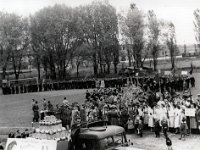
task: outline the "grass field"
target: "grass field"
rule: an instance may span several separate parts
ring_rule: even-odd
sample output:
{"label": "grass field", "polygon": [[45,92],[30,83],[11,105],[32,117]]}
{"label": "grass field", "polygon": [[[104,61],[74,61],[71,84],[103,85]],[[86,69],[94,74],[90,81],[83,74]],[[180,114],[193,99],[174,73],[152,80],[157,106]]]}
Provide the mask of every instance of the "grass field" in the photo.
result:
{"label": "grass field", "polygon": [[46,92],[34,93],[26,94],[6,95],[0,95],[0,127],[21,127],[19,126],[26,127],[30,127],[31,125],[33,113],[32,115],[32,98],[36,99],[39,103],[40,109],[42,105],[42,98],[46,98],[47,102],[49,99],[55,107],[55,104],[62,104],[64,97],[68,97],[67,98],[71,104],[73,102],[77,102],[81,103],[84,101],[85,95],[86,90],[70,90],[66,91],[56,91]]}

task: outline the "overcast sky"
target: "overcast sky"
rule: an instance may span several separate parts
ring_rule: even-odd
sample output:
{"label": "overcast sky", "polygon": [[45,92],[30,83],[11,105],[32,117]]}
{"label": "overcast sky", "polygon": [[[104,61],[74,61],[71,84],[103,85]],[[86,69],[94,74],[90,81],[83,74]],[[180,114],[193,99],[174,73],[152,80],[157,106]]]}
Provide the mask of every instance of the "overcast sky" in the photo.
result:
{"label": "overcast sky", "polygon": [[[158,18],[163,19],[170,21],[171,21],[175,24],[176,30],[177,40],[178,44],[191,44],[196,43],[195,38],[193,20],[194,22],[194,18],[193,13],[195,9],[200,8],[200,0],[109,0],[110,3],[117,8],[118,11],[125,9],[125,10],[129,8],[130,3],[135,3],[138,7],[138,8],[144,10],[142,11],[147,12],[149,10],[154,10],[157,15]],[[0,0],[0,11],[12,12],[16,13],[20,15],[27,16],[46,6],[50,5],[54,5],[55,3],[64,4],[74,7],[75,6],[87,4],[91,2],[93,0]]]}

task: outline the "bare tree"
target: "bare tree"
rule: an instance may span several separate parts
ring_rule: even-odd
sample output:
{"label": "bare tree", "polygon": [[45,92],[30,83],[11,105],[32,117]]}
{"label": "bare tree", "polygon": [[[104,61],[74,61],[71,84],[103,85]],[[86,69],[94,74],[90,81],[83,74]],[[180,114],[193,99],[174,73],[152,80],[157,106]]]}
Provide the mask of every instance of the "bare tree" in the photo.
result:
{"label": "bare tree", "polygon": [[124,36],[125,40],[125,45],[127,49],[127,52],[129,60],[129,66],[131,65],[131,61],[133,56],[136,66],[136,67],[140,67],[142,63],[142,53],[144,46],[144,16],[142,11],[137,8],[135,4],[131,4],[130,7],[130,8],[126,16],[127,17],[125,17],[121,15],[119,17],[121,30],[122,32],[122,36]]}
{"label": "bare tree", "polygon": [[149,24],[148,22],[149,36],[149,45],[152,57],[153,57],[154,70],[156,71],[157,69],[157,60],[160,48],[160,43],[159,38],[161,34],[160,25],[159,21],[158,20],[156,15],[153,10],[152,10],[148,12],[148,18]]}
{"label": "bare tree", "polygon": [[170,53],[171,66],[172,64],[171,69],[174,70],[175,68],[175,61],[178,48],[176,42],[176,38],[175,27],[173,23],[172,22],[168,23],[167,24],[167,28],[165,36],[166,38],[166,43]]}
{"label": "bare tree", "polygon": [[17,81],[21,72],[23,59],[26,54],[29,44],[28,25],[28,20],[17,15],[13,14],[3,14],[2,12],[1,16],[0,33],[0,39],[1,37],[0,44],[1,56],[3,71],[3,78],[5,78],[5,73],[9,60],[12,64],[12,68],[14,72],[15,76],[15,78]]}

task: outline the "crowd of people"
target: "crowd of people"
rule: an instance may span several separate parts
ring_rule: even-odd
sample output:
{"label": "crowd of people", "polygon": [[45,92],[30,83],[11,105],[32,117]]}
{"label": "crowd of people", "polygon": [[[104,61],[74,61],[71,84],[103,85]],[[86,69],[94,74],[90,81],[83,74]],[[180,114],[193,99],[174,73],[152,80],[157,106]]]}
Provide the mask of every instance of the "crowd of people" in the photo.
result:
{"label": "crowd of people", "polygon": [[[103,87],[107,88],[110,87],[124,87],[127,83],[127,78],[125,77],[121,77],[119,78],[112,78],[100,80],[92,79],[80,80],[76,80],[57,82],[50,82],[52,81],[45,82],[47,81],[36,83],[21,83],[3,84],[2,86],[2,90],[4,95],[13,94],[27,93],[36,92],[48,91],[57,90],[79,89],[87,89]],[[155,79],[155,77],[131,77],[131,81],[129,81],[133,83],[137,86],[141,86],[146,91],[148,86],[152,90],[157,90],[160,88],[163,93],[165,87],[169,92],[170,88],[180,91],[184,90],[181,88],[186,85],[184,85],[185,83],[188,88],[190,84],[193,88],[195,85],[195,81],[194,77],[187,78],[179,77],[170,78],[166,77],[160,77]]]}
{"label": "crowd of people", "polygon": [[[167,140],[168,138],[168,132],[176,133],[176,134],[180,133],[180,139],[185,140],[185,135],[190,134],[190,132],[199,133],[200,119],[200,99],[193,99],[189,87],[193,87],[196,85],[191,80],[191,78],[183,78],[182,82],[176,79],[162,78],[163,81],[156,82],[156,78],[139,79],[133,78],[129,78],[126,81],[126,86],[122,86],[110,87],[101,87],[101,83],[97,89],[91,91],[87,91],[85,97],[85,102],[82,104],[76,103],[70,104],[66,97],[64,99],[62,105],[57,104],[54,108],[50,101],[43,100],[43,105],[41,109],[39,109],[38,102],[34,99],[32,107],[34,115],[33,122],[39,121],[39,116],[41,120],[46,115],[55,115],[57,118],[62,120],[63,126],[68,129],[81,122],[89,122],[101,120],[107,121],[114,125],[119,125],[124,127],[128,133],[135,133],[142,137],[144,130],[148,129],[155,132],[155,137],[160,137],[160,132],[162,131]],[[190,108],[195,110],[195,116],[186,116],[185,111]],[[179,86],[181,82],[182,87]]]}
{"label": "crowd of people", "polygon": [[87,79],[89,80],[74,80],[70,81],[54,82],[52,81],[36,83],[37,82],[31,83],[21,83],[3,84],[2,86],[2,90],[4,95],[15,94],[25,93],[38,92],[48,91],[59,90],[76,89],[84,89],[95,88],[95,80],[91,79]]}

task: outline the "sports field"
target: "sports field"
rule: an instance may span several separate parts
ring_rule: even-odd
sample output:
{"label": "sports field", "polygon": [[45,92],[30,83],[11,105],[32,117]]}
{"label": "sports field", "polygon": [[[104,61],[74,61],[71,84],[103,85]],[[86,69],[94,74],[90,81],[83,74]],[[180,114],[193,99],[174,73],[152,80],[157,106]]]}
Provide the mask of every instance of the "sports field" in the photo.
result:
{"label": "sports field", "polygon": [[44,97],[47,101],[50,100],[55,107],[55,104],[62,104],[62,102],[65,96],[69,101],[70,103],[74,102],[78,102],[81,103],[84,101],[85,95],[86,90],[67,90],[63,91],[55,91],[47,92],[33,93],[25,94],[5,95],[0,95],[0,127],[30,127],[31,125],[33,113],[32,115],[32,100],[33,98],[39,102],[40,109],[42,106],[42,100]]}

